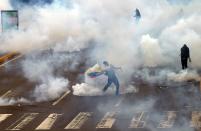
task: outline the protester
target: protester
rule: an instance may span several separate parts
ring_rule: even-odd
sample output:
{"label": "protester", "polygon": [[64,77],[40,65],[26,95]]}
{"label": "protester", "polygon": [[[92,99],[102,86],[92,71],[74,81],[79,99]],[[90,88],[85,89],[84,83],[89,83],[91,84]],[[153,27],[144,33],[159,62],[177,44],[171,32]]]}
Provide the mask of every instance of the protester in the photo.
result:
{"label": "protester", "polygon": [[103,89],[103,93],[104,92],[108,89],[109,85],[110,87],[112,83],[116,86],[116,95],[119,95],[119,82],[117,77],[115,73],[116,68],[117,69],[122,69],[119,67],[115,67],[112,65],[111,65],[106,61],[103,62],[103,63],[105,67],[104,74],[105,72],[105,74],[108,78],[108,79],[107,83]]}
{"label": "protester", "polygon": [[187,69],[188,67],[188,58],[190,63],[191,62],[190,53],[189,49],[185,43],[181,49],[181,55],[180,53],[181,59],[182,69]]}

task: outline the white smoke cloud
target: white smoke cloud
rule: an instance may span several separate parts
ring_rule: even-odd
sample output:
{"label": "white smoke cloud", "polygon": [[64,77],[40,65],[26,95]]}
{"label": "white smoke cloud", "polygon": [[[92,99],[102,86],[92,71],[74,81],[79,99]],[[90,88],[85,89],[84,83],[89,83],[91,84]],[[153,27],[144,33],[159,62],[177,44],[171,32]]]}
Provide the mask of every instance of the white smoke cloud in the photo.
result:
{"label": "white smoke cloud", "polygon": [[[129,84],[131,77],[139,67],[162,67],[166,66],[174,69],[180,67],[180,60],[179,56],[180,52],[180,48],[185,42],[190,47],[192,60],[193,61],[190,65],[192,68],[199,69],[201,66],[199,59],[201,55],[199,50],[201,41],[200,37],[201,31],[200,27],[201,14],[200,16],[201,9],[200,8],[201,2],[198,0],[194,0],[187,5],[171,5],[165,0],[131,0],[121,1],[109,0],[105,1],[93,0],[88,0],[84,1],[80,0],[71,1],[71,6],[66,6],[65,1],[55,1],[50,5],[42,7],[41,6],[25,7],[19,11],[20,23],[20,29],[17,31],[11,31],[3,34],[0,38],[1,42],[0,47],[0,51],[4,52],[9,51],[15,51],[23,53],[29,53],[35,51],[47,50],[51,48],[55,51],[65,51],[69,52],[80,51],[91,46],[92,43],[95,46],[92,50],[90,59],[98,61],[107,60],[109,63],[123,67],[123,72],[118,72],[118,77],[120,80],[121,85]],[[63,79],[61,76],[55,76],[54,70],[64,66],[62,63],[52,64],[52,57],[46,60],[38,58],[38,61],[30,60],[29,62],[28,58],[26,63],[22,64],[24,75],[31,81],[36,81],[42,85],[37,86],[37,88],[45,88],[44,83],[47,85],[52,85],[47,78],[58,80]],[[133,17],[135,8],[139,8],[142,15],[142,18],[137,25]],[[155,76],[159,81],[163,78],[167,79],[167,76],[164,70],[161,77]],[[85,87],[88,84],[85,80],[85,84],[81,84]],[[80,61],[77,58],[73,61]],[[64,88],[57,88],[62,90]],[[180,77],[178,75],[173,76]],[[66,84],[69,82],[63,82]]]}
{"label": "white smoke cloud", "polygon": [[197,71],[195,70],[190,70],[192,69],[179,71],[168,69],[156,69],[151,70],[147,68],[144,68],[144,69],[136,71],[135,74],[136,75],[135,77],[139,78],[149,83],[160,83],[162,84],[170,82],[179,82],[196,81],[200,81],[200,77]]}
{"label": "white smoke cloud", "polygon": [[[68,86],[69,82],[67,78],[62,75],[63,73],[69,70],[74,70],[75,67],[76,69],[77,64],[71,61],[76,58],[76,60],[80,60],[79,59],[76,55],[69,54],[55,53],[55,52],[52,54],[48,52],[47,54],[36,52],[31,55],[28,55],[25,60],[22,61],[22,68],[26,78],[28,78],[29,81],[37,83],[36,84],[36,86],[32,92],[32,97],[34,97],[37,102],[44,101],[53,100],[57,98],[62,95],[62,94],[68,90]],[[69,62],[71,63],[69,65],[68,61]],[[59,70],[59,71],[56,70],[60,69]]]}
{"label": "white smoke cloud", "polygon": [[[145,0],[141,1],[131,1],[115,2],[111,0],[106,2],[102,1],[91,1],[89,0],[84,2],[80,1],[77,3],[81,5],[80,8],[87,12],[90,17],[96,20],[99,26],[97,28],[103,32],[101,41],[99,43],[103,45],[97,47],[92,54],[92,58],[96,60],[107,60],[114,65],[118,65],[122,67],[124,71],[119,73],[119,79],[123,82],[128,83],[131,76],[136,70],[136,67],[169,67],[170,69],[169,73],[173,72],[177,72],[180,67],[180,50],[181,46],[185,43],[190,47],[192,60],[194,61],[189,66],[194,68],[199,69],[201,64],[198,60],[195,60],[195,57],[201,56],[200,52],[193,49],[199,49],[200,44],[195,43],[201,43],[199,39],[192,40],[195,38],[199,38],[199,34],[192,33],[192,30],[197,30],[195,31],[200,32],[201,30],[193,28],[198,26],[198,22],[195,22],[197,18],[201,16],[197,13],[201,10],[196,6],[201,2],[195,1],[188,5],[178,5],[172,6],[166,0],[158,1],[153,0],[149,1]],[[167,80],[167,76],[166,71],[160,71],[161,74],[159,74],[152,76],[151,81],[158,82],[165,80]],[[136,7],[140,9],[142,16],[139,24],[135,24],[132,14]],[[194,19],[194,23],[195,24],[180,27],[180,21],[190,21],[187,19]],[[176,29],[169,32],[167,30],[172,29],[170,28],[174,27]],[[186,30],[188,34],[185,33],[181,30]],[[185,77],[181,79],[185,82]],[[192,18],[193,15],[196,15],[196,17]],[[181,74],[177,75],[178,78]],[[104,20],[107,19],[107,22]],[[167,35],[163,35],[167,33]]]}
{"label": "white smoke cloud", "polygon": [[[116,88],[114,85],[108,88],[106,92],[103,92],[103,89],[106,84],[107,84],[108,78],[104,74],[100,76],[92,78],[87,75],[87,72],[85,72],[85,78],[84,82],[86,83],[77,84],[72,86],[73,92],[74,95],[81,96],[93,96],[108,95],[115,94]],[[139,92],[138,91],[137,87],[136,87],[132,85],[131,84],[126,87],[122,86],[122,83],[124,83],[124,82],[120,82],[120,94],[133,93]],[[95,68],[99,68],[100,66],[101,65],[97,64],[87,70],[88,71],[92,70],[91,71],[93,72]]]}
{"label": "white smoke cloud", "polygon": [[3,106],[7,106],[16,104],[20,105],[18,104],[29,104],[32,102],[24,98],[0,98],[0,105]]}
{"label": "white smoke cloud", "polygon": [[[198,7],[201,3],[196,0],[187,5],[172,6],[165,0],[158,1],[156,0],[144,0],[140,1],[130,0],[119,2],[113,0],[105,1],[90,0],[84,1],[79,0],[77,1],[72,1],[70,7],[62,6],[62,2],[56,1],[49,6],[41,7],[34,6],[20,10],[20,30],[7,33],[1,37],[1,41],[0,49],[3,51],[14,51],[27,52],[31,50],[35,50],[48,48],[51,46],[56,46],[56,50],[78,51],[89,46],[90,40],[94,40],[103,46],[103,48],[98,49],[91,55],[96,59],[106,59],[112,63],[117,65],[121,65],[126,68],[124,69],[142,66],[171,65],[177,66],[178,64],[179,50],[182,44],[188,43],[192,52],[193,67],[200,68],[198,60],[199,56],[201,55],[198,50],[200,46],[200,28],[199,30],[200,10]],[[139,24],[135,24],[133,16],[134,10],[135,8],[139,8],[142,14],[142,18]],[[122,59],[116,59],[120,54]],[[150,39],[146,39],[146,36],[150,36]],[[151,51],[147,51],[150,47]],[[134,61],[130,62],[132,58]]]}
{"label": "white smoke cloud", "polygon": [[10,6],[10,1],[8,0],[1,0],[0,9],[1,10],[5,10],[12,9],[11,4]]}
{"label": "white smoke cloud", "polygon": [[179,82],[188,81],[190,80],[193,81],[191,80],[200,81],[200,77],[199,74],[194,70],[189,71],[191,70],[185,70],[183,71],[178,72],[180,73],[171,72],[167,74],[167,79],[172,81]]}
{"label": "white smoke cloud", "polygon": [[[81,11],[77,8],[69,9],[59,4],[56,3],[51,6],[41,7],[30,7],[24,8],[19,11],[20,23],[20,29],[17,31],[12,31],[2,34],[1,40],[2,42],[0,46],[0,50],[5,51],[16,51],[24,53],[25,52],[29,52],[35,50],[47,49],[56,44],[63,44],[62,48],[63,47],[67,47],[67,51],[73,50],[79,50],[86,47],[87,43],[90,39],[95,38],[94,34],[96,34],[96,28],[92,28],[94,23],[87,20],[82,22],[82,15]],[[76,42],[77,48],[73,46]]]}
{"label": "white smoke cloud", "polygon": [[35,87],[35,89],[33,93],[33,95],[36,99],[37,102],[44,101],[53,100],[57,98],[62,95],[62,93],[66,92],[68,90],[67,86],[68,84],[68,80],[63,78],[48,78],[47,81],[43,81],[43,83]]}
{"label": "white smoke cloud", "polygon": [[[143,35],[145,36],[142,36],[141,44],[142,52],[144,66],[155,67],[156,67],[162,64],[163,63],[165,62],[161,60],[163,60],[163,56],[161,52],[161,48],[159,44],[157,39],[152,38],[148,35]],[[157,59],[155,58],[157,55]]]}

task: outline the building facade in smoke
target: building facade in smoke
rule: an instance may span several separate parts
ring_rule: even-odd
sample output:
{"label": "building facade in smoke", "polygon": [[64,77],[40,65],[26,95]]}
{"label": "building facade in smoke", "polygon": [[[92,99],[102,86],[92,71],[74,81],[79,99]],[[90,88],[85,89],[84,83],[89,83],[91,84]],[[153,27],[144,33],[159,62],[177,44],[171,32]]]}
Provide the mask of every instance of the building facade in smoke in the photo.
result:
{"label": "building facade in smoke", "polygon": [[167,0],[169,3],[174,5],[175,4],[182,4],[186,5],[190,3],[192,0]]}
{"label": "building facade in smoke", "polygon": [[25,5],[27,6],[28,5],[32,6],[35,5],[43,5],[50,4],[55,0],[10,0],[10,2],[13,8],[21,9],[19,8]]}
{"label": "building facade in smoke", "polygon": [[11,3],[15,1],[16,2],[28,4],[32,4],[43,3],[43,4],[47,3],[51,3],[54,1],[52,0],[10,0],[11,2]]}
{"label": "building facade in smoke", "polygon": [[1,20],[2,32],[13,29],[18,29],[19,22],[18,17],[18,11],[16,10],[5,10],[1,11]]}

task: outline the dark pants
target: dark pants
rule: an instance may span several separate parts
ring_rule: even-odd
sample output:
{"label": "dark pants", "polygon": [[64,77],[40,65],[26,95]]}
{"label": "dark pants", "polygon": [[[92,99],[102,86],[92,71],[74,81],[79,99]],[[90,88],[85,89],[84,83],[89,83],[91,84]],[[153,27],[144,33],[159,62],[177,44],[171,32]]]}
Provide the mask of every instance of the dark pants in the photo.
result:
{"label": "dark pants", "polygon": [[113,82],[116,87],[116,95],[119,95],[119,82],[117,78],[111,78],[113,79],[108,79],[108,81],[104,88],[103,89],[104,93]]}
{"label": "dark pants", "polygon": [[188,58],[181,58],[182,69],[184,69],[188,68],[187,62],[188,60]]}

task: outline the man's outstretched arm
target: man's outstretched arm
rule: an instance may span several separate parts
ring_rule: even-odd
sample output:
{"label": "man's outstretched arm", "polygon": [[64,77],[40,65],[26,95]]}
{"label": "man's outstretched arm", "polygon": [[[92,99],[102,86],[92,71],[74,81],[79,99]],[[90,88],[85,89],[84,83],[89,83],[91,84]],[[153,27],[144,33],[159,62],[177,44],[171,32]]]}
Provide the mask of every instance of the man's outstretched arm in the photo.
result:
{"label": "man's outstretched arm", "polygon": [[122,70],[122,67],[118,67],[111,65],[112,68],[116,70]]}

